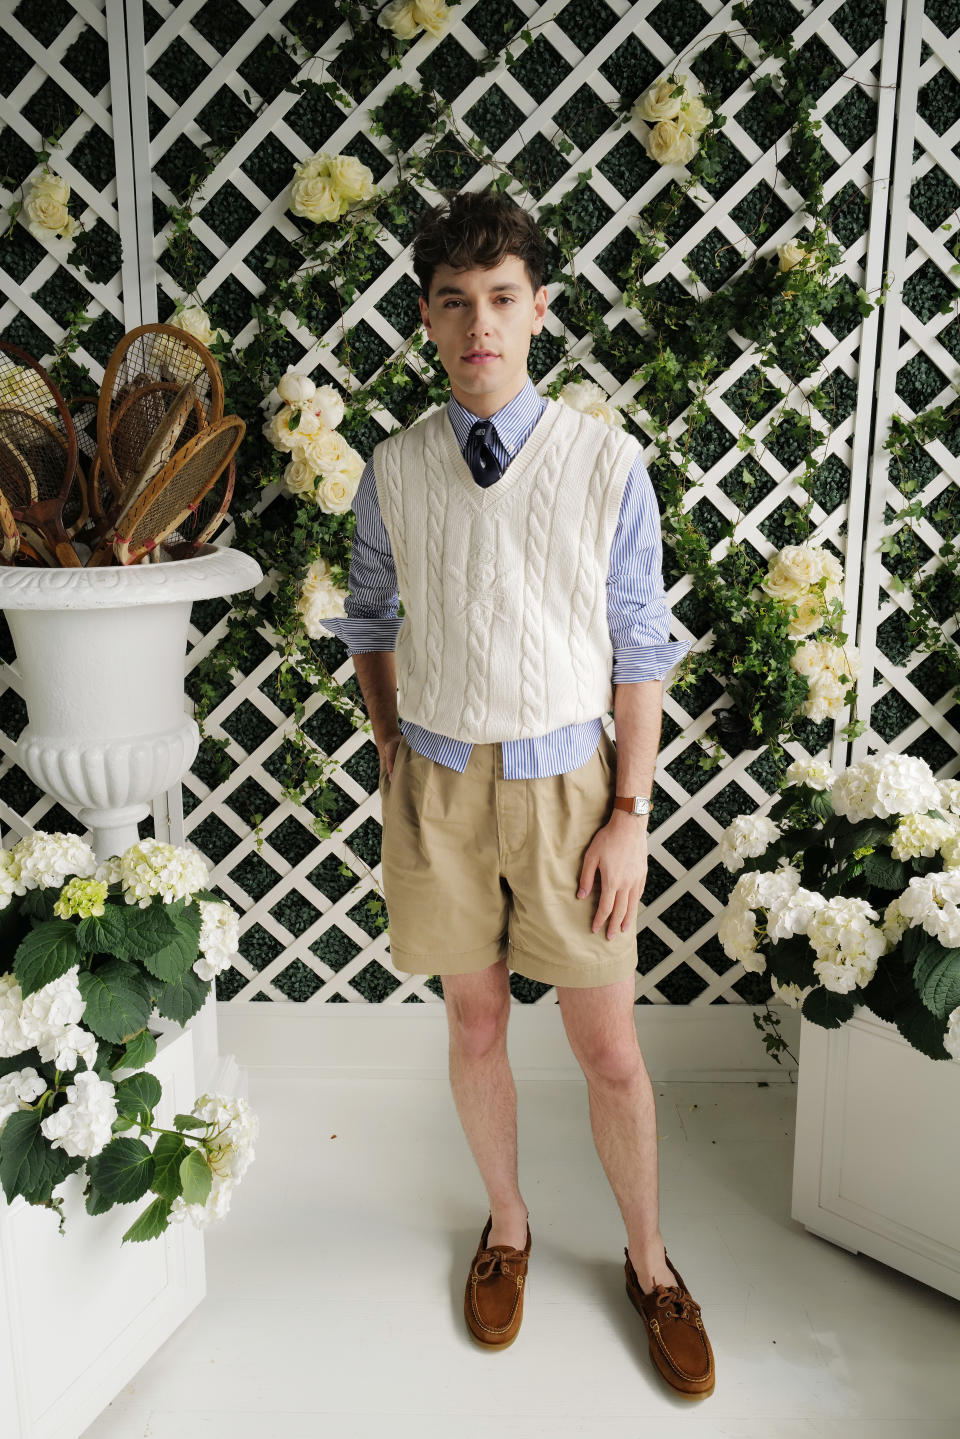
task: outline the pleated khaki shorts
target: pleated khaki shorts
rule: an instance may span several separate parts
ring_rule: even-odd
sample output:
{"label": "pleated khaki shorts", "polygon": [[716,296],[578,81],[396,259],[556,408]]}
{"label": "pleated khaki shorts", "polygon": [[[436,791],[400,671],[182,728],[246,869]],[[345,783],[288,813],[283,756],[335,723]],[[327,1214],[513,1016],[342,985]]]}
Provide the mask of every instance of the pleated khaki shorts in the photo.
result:
{"label": "pleated khaki shorts", "polygon": [[635,972],[637,960],[636,926],[607,939],[608,919],[596,933],[591,928],[601,896],[599,871],[592,892],[581,901],[576,898],[583,861],[593,836],[609,819],[616,790],[616,747],[604,730],[597,750],[582,767],[551,777],[504,779],[501,743],[474,744],[463,774],[420,754],[403,738],[397,750],[392,777],[385,770],[379,779],[382,808],[382,871],[392,964],[401,972],[442,975],[478,972],[506,957],[510,970],[548,985],[584,987],[614,983]]}

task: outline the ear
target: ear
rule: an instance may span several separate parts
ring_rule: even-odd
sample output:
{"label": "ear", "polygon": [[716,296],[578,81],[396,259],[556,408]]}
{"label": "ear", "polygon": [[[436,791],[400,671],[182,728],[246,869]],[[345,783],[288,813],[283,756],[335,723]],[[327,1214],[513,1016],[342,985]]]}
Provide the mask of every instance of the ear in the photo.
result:
{"label": "ear", "polygon": [[418,301],[422,322],[429,338],[431,328],[429,318],[429,311],[428,306],[422,295],[419,295]]}
{"label": "ear", "polygon": [[535,292],[534,299],[535,318],[533,323],[532,334],[539,334],[542,330],[548,307],[547,287],[543,285]]}

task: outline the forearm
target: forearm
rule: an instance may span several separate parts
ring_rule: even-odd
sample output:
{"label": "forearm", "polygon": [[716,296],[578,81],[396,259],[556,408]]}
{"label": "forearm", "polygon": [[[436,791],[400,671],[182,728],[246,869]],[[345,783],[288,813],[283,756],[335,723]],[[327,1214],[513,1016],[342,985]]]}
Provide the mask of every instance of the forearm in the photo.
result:
{"label": "forearm", "polygon": [[375,742],[381,750],[386,741],[396,736],[399,730],[398,716],[396,662],[394,650],[362,652],[353,656],[354,667],[374,733]]}
{"label": "forearm", "polygon": [[647,795],[652,793],[662,720],[663,687],[661,679],[614,685],[614,714],[617,755],[617,794],[626,796]]}

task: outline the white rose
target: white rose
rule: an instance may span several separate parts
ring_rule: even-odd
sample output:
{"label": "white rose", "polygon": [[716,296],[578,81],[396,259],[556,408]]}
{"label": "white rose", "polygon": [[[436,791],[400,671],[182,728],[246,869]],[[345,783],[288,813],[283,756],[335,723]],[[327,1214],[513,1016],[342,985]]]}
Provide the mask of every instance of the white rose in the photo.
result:
{"label": "white rose", "polygon": [[314,467],[314,475],[339,474],[342,460],[348,447],[342,436],[336,431],[324,426],[321,422],[317,431],[297,446],[297,456],[305,463]]}
{"label": "white rose", "polygon": [[300,494],[308,491],[312,493],[316,476],[316,471],[313,465],[304,459],[295,457],[288,462],[283,475],[283,482],[289,493],[294,494]]}
{"label": "white rose", "polygon": [[24,201],[24,212],[28,218],[28,227],[32,235],[38,240],[49,239],[54,233],[70,239],[76,229],[76,221],[69,213],[67,207],[70,196],[70,187],[61,177],[50,172],[45,172],[34,179]]}
{"label": "white rose", "polygon": [[304,408],[297,409],[290,405],[284,405],[263,427],[265,436],[275,448],[287,452],[303,449],[322,429],[322,424],[312,410]]}
{"label": "white rose", "polygon": [[316,385],[311,378],[296,371],[291,368],[281,378],[277,386],[277,391],[281,400],[291,407],[299,408],[310,403],[316,392]]}
{"label": "white rose", "polygon": [[698,148],[696,137],[681,128],[675,120],[662,120],[646,135],[646,146],[648,154],[661,165],[672,164],[682,165],[688,163],[696,153]]}
{"label": "white rose", "polygon": [[295,175],[290,194],[290,209],[294,214],[303,216],[315,223],[336,221],[348,209],[348,203],[338,192],[327,175],[318,174],[311,168],[315,162],[309,161],[303,166],[295,167]]}
{"label": "white rose", "polygon": [[350,510],[352,500],[357,488],[357,481],[340,474],[325,476],[317,488],[315,494],[317,507],[328,513],[342,514]]}
{"label": "white rose", "polygon": [[168,323],[188,333],[203,344],[209,346],[222,336],[221,331],[212,327],[209,318],[204,310],[197,306],[187,306],[172,316]]}
{"label": "white rose", "polygon": [[684,99],[677,121],[681,128],[692,135],[698,135],[710,124],[713,118],[712,112],[698,96],[691,96]]}
{"label": "white rose", "polygon": [[370,197],[373,193],[373,176],[369,168],[353,156],[339,155],[331,158],[329,165],[329,176],[330,184],[343,200],[350,204],[358,203]]}
{"label": "white rose", "polygon": [[634,103],[634,113],[641,119],[653,124],[667,120],[673,120],[680,112],[686,90],[685,77],[677,81],[666,79],[659,81]]}
{"label": "white rose", "polygon": [[391,0],[378,14],[378,24],[382,27],[390,30],[401,39],[412,39],[422,26],[415,14],[415,0]]}
{"label": "white rose", "polygon": [[345,604],[346,592],[338,589],[332,582],[330,564],[320,555],[310,566],[301,586],[301,593],[298,605],[307,635],[312,639],[323,638],[328,632],[323,628],[322,621],[326,618],[342,617],[346,615]]}
{"label": "white rose", "polygon": [[792,240],[778,247],[779,265],[779,271],[783,273],[805,263],[808,258],[808,253],[804,247]]}
{"label": "white rose", "polygon": [[822,557],[823,551],[814,546],[802,544],[783,547],[776,556],[772,567],[795,583],[800,589],[805,590],[816,584],[823,574]]}
{"label": "white rose", "polygon": [[611,404],[604,390],[596,383],[588,381],[566,383],[558,394],[560,400],[578,411],[589,414],[603,421],[613,427],[622,428],[626,425],[624,418],[618,409]]}
{"label": "white rose", "polygon": [[744,859],[759,857],[780,834],[778,826],[769,818],[752,815],[737,816],[726,829],[720,839],[719,850],[721,860],[730,873],[743,867]]}
{"label": "white rose", "polygon": [[414,0],[414,16],[418,23],[434,36],[439,36],[444,33],[452,17],[452,12],[442,0]]}
{"label": "white rose", "polygon": [[329,384],[325,384],[316,389],[311,401],[311,409],[321,421],[325,425],[331,429],[336,429],[343,419],[345,410],[343,397],[335,387]]}

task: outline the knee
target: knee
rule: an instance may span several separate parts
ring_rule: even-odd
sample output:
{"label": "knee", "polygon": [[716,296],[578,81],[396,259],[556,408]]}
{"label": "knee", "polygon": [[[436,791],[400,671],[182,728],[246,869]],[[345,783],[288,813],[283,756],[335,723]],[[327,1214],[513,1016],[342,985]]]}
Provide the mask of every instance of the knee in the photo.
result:
{"label": "knee", "polygon": [[448,1019],[450,1042],[462,1053],[471,1058],[482,1058],[496,1049],[505,1047],[509,1008],[465,1006],[448,1003]]}
{"label": "knee", "polygon": [[577,1057],[587,1080],[618,1088],[626,1088],[634,1084],[646,1071],[639,1046],[620,1043],[597,1046],[588,1052],[581,1051]]}

